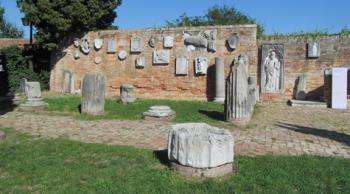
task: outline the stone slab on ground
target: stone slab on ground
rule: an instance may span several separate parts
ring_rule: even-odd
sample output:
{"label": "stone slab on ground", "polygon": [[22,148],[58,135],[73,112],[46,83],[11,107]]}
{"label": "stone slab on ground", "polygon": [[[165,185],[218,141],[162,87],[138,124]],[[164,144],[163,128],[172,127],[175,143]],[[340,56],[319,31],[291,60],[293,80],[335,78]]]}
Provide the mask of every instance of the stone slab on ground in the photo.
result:
{"label": "stone slab on ground", "polygon": [[294,107],[312,107],[323,108],[327,108],[327,103],[323,102],[313,101],[297,100],[289,100],[290,105]]}
{"label": "stone slab on ground", "polygon": [[151,106],[148,111],[147,111],[143,113],[143,117],[145,120],[158,121],[170,121],[174,119],[176,114],[169,106]]}

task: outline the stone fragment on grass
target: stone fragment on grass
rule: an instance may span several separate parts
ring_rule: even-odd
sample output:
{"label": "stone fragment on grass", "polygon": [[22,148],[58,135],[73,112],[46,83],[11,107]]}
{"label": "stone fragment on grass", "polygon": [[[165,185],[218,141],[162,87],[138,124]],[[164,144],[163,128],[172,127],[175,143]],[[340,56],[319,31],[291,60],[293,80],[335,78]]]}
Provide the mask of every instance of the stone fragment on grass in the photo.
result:
{"label": "stone fragment on grass", "polygon": [[136,94],[134,88],[131,84],[123,84],[120,89],[120,98],[122,102],[122,103],[127,104],[135,102],[136,98]]}
{"label": "stone fragment on grass", "polygon": [[148,111],[143,113],[143,116],[145,120],[161,120],[168,121],[172,120],[175,116],[175,112],[168,106],[151,106]]}
{"label": "stone fragment on grass", "polygon": [[82,86],[81,110],[82,113],[85,113],[93,115],[100,115],[104,113],[105,97],[106,79],[104,75],[97,73],[91,73],[84,76]]}

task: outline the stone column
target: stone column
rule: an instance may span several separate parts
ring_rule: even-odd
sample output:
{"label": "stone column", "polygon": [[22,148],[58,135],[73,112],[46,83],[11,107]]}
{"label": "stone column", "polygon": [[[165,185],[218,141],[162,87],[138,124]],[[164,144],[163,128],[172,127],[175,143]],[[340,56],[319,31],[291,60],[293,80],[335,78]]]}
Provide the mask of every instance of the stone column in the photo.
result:
{"label": "stone column", "polygon": [[216,57],[215,60],[216,68],[215,79],[216,83],[215,84],[215,97],[214,102],[223,103],[224,103],[225,99],[225,82],[224,63],[224,58],[222,57]]}
{"label": "stone column", "polygon": [[100,74],[91,73],[84,76],[82,86],[81,110],[82,113],[85,113],[93,115],[99,115],[104,113],[105,98],[106,82],[106,78],[104,75]]}

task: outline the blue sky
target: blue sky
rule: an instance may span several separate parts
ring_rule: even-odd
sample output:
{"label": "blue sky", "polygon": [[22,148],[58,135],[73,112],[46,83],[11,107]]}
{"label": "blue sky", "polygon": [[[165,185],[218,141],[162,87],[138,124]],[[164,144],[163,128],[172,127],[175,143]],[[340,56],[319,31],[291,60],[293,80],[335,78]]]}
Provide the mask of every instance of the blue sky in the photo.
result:
{"label": "blue sky", "polygon": [[[190,16],[203,15],[207,8],[214,5],[233,5],[239,10],[251,16],[264,25],[267,33],[271,33],[278,32],[283,33],[303,31],[326,30],[332,32],[340,31],[345,26],[350,27],[350,0],[123,0],[123,4],[117,8],[118,17],[114,23],[123,29],[134,29],[152,27],[157,27],[163,25],[168,20],[173,20],[185,12]],[[16,5],[16,0],[0,0],[1,4],[6,10],[6,16],[8,20],[22,27],[21,20],[22,15]],[[25,27],[26,37],[28,37],[28,29]]]}

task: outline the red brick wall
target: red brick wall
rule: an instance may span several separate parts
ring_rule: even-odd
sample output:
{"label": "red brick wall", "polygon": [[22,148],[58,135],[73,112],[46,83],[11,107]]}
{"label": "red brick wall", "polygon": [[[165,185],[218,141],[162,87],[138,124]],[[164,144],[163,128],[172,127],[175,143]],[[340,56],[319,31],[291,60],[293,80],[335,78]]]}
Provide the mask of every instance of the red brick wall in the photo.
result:
{"label": "red brick wall", "polygon": [[15,39],[4,38],[0,39],[0,49],[3,48],[11,46],[17,46],[22,47],[26,44],[29,44],[29,40],[23,39]]}
{"label": "red brick wall", "polygon": [[[80,83],[83,76],[89,72],[101,72],[105,74],[107,78],[107,96],[118,96],[121,84],[133,84],[136,89],[138,97],[145,98],[189,99],[205,100],[208,98],[213,98],[215,94],[215,78],[214,65],[216,56],[220,56],[225,58],[225,74],[229,74],[230,66],[234,58],[240,54],[244,54],[248,56],[250,61],[250,74],[256,76],[257,70],[257,58],[256,29],[256,25],[238,25],[236,26],[225,26],[186,28],[152,29],[124,31],[125,30],[113,31],[89,32],[91,52],[87,55],[80,53],[80,59],[75,60],[73,56],[76,49],[72,44],[75,37],[71,36],[58,52],[52,54],[52,67],[50,83],[50,87],[51,91],[62,92],[62,78],[64,69],[70,70],[74,73],[75,81],[75,90],[80,89]],[[217,51],[213,53],[205,51],[193,51],[187,53],[187,58],[189,62],[189,72],[187,76],[175,76],[175,58],[180,55],[184,47],[183,30],[207,30],[211,29],[217,29]],[[170,51],[170,64],[166,65],[152,65],[152,52],[156,49],[163,49],[163,36],[170,35],[174,36],[174,46]],[[207,57],[210,62],[207,76],[196,76],[194,72],[194,58],[200,56]],[[136,35],[142,38],[142,52],[139,54],[130,54],[130,43],[131,37]],[[237,33],[239,37],[239,45],[235,51],[229,51],[226,45],[226,41],[229,37],[230,33]],[[107,54],[107,39],[115,38],[117,41],[117,53],[113,54]],[[104,44],[102,50],[96,51],[93,47],[93,41],[98,35],[104,39]],[[146,65],[144,69],[139,69],[135,68],[135,59],[141,56],[145,58]],[[153,34],[157,37],[158,43],[154,49],[148,46],[148,41]],[[121,62],[117,56],[120,49],[125,49],[128,53],[127,59]],[[102,63],[97,66],[94,62],[95,56],[102,56]]]}
{"label": "red brick wall", "polygon": [[[284,95],[279,96],[279,98],[288,99],[292,98],[294,93],[295,85],[298,76],[304,73],[307,75],[306,85],[309,98],[322,99],[324,98],[325,80],[327,80],[324,73],[327,68],[342,66],[350,63],[350,36],[333,36],[319,37],[314,39],[303,37],[291,37],[286,36],[282,37],[277,37],[261,39],[258,44],[259,45],[271,43],[279,43],[284,44],[285,54],[285,88]],[[309,42],[320,42],[321,54],[320,58],[313,59],[307,58],[307,48],[306,44]]]}

